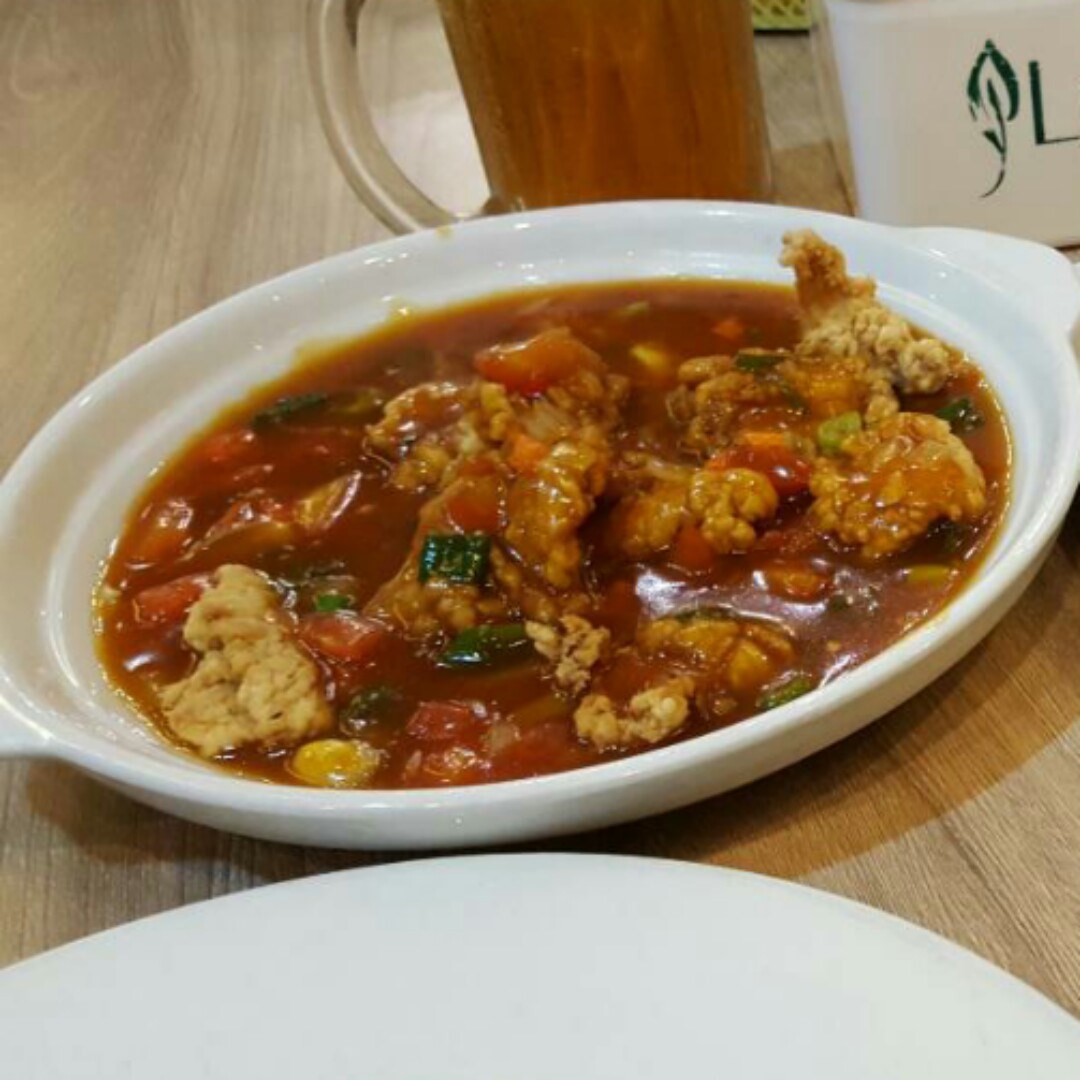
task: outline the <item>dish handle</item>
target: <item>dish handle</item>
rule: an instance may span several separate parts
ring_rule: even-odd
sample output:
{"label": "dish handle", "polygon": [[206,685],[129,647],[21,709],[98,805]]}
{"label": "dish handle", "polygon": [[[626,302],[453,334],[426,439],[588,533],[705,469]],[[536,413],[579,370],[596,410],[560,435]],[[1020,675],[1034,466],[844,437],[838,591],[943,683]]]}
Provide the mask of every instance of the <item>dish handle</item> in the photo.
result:
{"label": "dish handle", "polygon": [[24,719],[14,714],[10,707],[0,704],[0,759],[36,757],[46,754],[49,737],[46,732]]}
{"label": "dish handle", "polygon": [[972,269],[1010,294],[1019,298],[1068,337],[1073,337],[1080,319],[1080,268],[1055,249],[1032,241],[969,229],[933,227],[911,230],[926,247]]}

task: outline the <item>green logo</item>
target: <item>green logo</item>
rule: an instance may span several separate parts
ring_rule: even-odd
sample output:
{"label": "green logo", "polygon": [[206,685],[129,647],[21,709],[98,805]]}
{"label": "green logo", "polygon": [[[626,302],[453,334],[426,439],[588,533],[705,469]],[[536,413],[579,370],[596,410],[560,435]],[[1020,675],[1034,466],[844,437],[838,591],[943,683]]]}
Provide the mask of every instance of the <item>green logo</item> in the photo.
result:
{"label": "green logo", "polygon": [[982,197],[993,195],[1001,186],[1005,178],[1008,159],[1008,126],[1018,115],[1020,104],[1020,90],[1018,78],[1012,66],[992,42],[988,41],[973,66],[967,84],[967,96],[969,109],[972,119],[982,125],[981,134],[993,147],[998,157],[999,166],[996,180]]}

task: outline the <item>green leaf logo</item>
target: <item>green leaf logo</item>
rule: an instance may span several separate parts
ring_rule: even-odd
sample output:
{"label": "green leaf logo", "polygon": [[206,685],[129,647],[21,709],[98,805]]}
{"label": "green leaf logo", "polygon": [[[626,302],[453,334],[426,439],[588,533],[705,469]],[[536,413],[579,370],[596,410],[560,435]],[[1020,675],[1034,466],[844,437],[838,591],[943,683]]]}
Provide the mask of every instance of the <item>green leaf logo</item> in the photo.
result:
{"label": "green leaf logo", "polygon": [[967,85],[967,97],[971,118],[982,125],[981,134],[993,147],[999,158],[999,170],[995,183],[981,196],[985,198],[995,193],[1004,181],[1008,157],[1007,125],[1018,116],[1020,101],[1019,83],[1013,67],[989,39],[972,68]]}

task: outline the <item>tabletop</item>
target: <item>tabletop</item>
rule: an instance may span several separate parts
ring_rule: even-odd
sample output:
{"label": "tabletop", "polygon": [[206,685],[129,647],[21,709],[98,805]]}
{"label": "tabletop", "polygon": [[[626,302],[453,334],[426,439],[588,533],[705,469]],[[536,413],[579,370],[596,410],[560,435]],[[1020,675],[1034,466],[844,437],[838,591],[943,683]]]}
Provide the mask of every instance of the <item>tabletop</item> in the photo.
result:
{"label": "tabletop", "polygon": [[[291,268],[386,235],[347,188],[325,143],[307,85],[299,0],[0,0],[0,363],[7,406],[0,421],[0,459],[6,467],[44,419],[89,379],[173,324],[237,290]],[[998,963],[1080,1015],[1080,700],[1075,628],[1080,618],[1080,512],[1074,508],[1044,570],[1009,616],[969,657],[908,704],[828,751],[739,791],[650,820],[544,845],[564,850],[652,855],[736,867],[798,880],[872,904],[939,932]],[[0,764],[0,965],[132,919],[255,885],[384,860],[387,856],[300,849],[222,834],[145,809],[61,764],[4,762]],[[849,209],[824,135],[806,38],[784,35],[758,39],[780,202],[843,212]],[[421,123],[404,142],[422,152],[436,136]],[[394,80],[417,76],[400,63],[389,68]]]}

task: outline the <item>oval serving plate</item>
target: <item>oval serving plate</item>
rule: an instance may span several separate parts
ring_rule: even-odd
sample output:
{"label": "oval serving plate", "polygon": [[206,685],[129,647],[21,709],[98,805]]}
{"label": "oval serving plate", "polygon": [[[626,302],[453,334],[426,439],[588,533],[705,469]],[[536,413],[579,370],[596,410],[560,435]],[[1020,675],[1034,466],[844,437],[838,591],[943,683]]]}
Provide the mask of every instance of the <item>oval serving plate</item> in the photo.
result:
{"label": "oval serving plate", "polygon": [[[779,207],[675,202],[581,207],[491,219],[360,249],[287,275],[225,301],[141,348],[79,394],[31,442],[0,487],[0,754],[60,757],[149,804],[213,826],[271,839],[352,848],[445,847],[521,840],[605,825],[685,805],[784,767],[849,734],[915,693],[971,649],[1016,600],[1050,548],[1080,476],[1080,382],[1069,336],[1080,307],[1080,286],[1063,256],[1034,244],[957,230],[900,230],[849,219]],[[296,350],[307,342],[357,335],[380,323],[400,304],[428,308],[518,287],[557,283],[691,276],[778,282],[789,278],[775,261],[786,229],[811,227],[845,251],[853,272],[875,276],[886,304],[971,354],[993,382],[1008,416],[1016,447],[1012,501],[998,541],[969,587],[939,616],[858,669],[807,697],[732,727],[624,760],[563,774],[483,786],[413,791],[339,792],[268,785],[231,776],[163,744],[105,683],[94,649],[89,600],[100,564],[146,477],[219,409],[288,369]]]}

